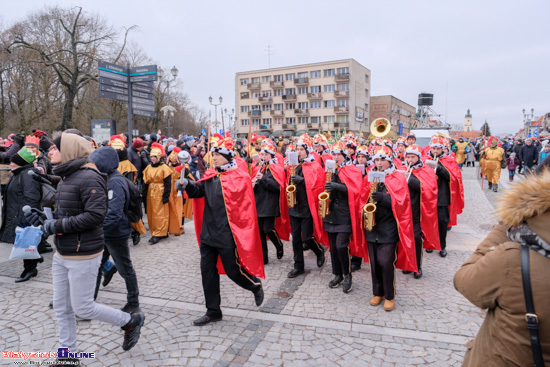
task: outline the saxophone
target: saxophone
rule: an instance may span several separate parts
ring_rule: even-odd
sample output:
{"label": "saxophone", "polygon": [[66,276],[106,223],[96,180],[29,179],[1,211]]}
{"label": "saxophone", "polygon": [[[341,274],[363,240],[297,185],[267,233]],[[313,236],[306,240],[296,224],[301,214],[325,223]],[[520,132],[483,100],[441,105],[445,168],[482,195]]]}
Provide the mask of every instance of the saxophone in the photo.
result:
{"label": "saxophone", "polygon": [[372,230],[375,225],[375,213],[377,208],[375,203],[372,198],[372,193],[376,192],[378,188],[378,183],[381,181],[377,178],[374,178],[373,182],[371,182],[370,194],[368,203],[364,206],[363,210],[364,226],[368,231],[372,231]]}
{"label": "saxophone", "polygon": [[[286,189],[286,193],[287,203],[289,208],[293,208],[296,204],[296,186],[293,184],[289,184]],[[290,169],[290,174],[291,178],[296,175],[295,174],[296,166],[292,165]]]}
{"label": "saxophone", "polygon": [[[319,216],[324,219],[329,214],[330,198],[330,194],[326,191],[325,191],[318,195],[319,202],[319,206],[318,211]],[[332,180],[332,172],[327,170],[325,183],[331,182]]]}

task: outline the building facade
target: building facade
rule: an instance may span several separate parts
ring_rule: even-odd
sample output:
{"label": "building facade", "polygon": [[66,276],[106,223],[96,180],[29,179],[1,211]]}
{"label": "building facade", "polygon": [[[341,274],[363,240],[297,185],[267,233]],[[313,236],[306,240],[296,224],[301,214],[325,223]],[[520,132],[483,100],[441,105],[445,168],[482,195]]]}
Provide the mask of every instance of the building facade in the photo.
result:
{"label": "building facade", "polygon": [[465,114],[464,127],[464,132],[469,132],[473,130],[472,123],[472,116],[470,112],[470,109],[468,109],[466,116]]}
{"label": "building facade", "polygon": [[368,114],[370,99],[370,70],[363,66],[353,59],[342,60],[236,73],[235,80],[235,100],[237,119],[236,128],[238,137],[247,137],[251,123],[251,131],[264,136],[296,136],[305,133],[312,135],[320,131],[329,131],[333,134],[344,131],[359,131],[369,124]]}
{"label": "building facade", "polygon": [[415,127],[416,113],[415,107],[391,95],[387,95],[383,96],[372,96],[370,103],[371,106],[370,111],[370,121],[373,121],[378,118],[387,118],[391,123],[391,130],[397,135],[405,135],[412,129]]}

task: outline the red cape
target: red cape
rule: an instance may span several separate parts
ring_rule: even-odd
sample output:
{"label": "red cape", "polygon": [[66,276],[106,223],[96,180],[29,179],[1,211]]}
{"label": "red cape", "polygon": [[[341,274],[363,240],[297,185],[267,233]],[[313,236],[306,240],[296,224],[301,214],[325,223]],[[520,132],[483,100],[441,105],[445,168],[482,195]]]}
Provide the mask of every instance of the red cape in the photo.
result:
{"label": "red cape", "polygon": [[368,257],[368,253],[364,239],[365,238],[361,223],[361,215],[362,209],[361,205],[362,185],[362,180],[363,180],[361,171],[355,165],[349,165],[339,169],[338,176],[342,182],[346,185],[348,192],[348,198],[352,227],[352,235],[349,246],[351,255],[359,257]]}
{"label": "red cape", "polygon": [[460,169],[454,157],[448,155],[443,158],[439,159],[444,166],[449,171],[451,178],[450,182],[451,202],[449,209],[450,219],[449,226],[453,226],[457,225],[457,216],[462,213],[464,206],[464,195],[462,177]]}
{"label": "red cape", "polygon": [[397,157],[393,159],[393,162],[396,167],[397,170],[401,170],[401,171],[405,170],[405,171],[407,170],[407,166],[404,165],[399,158],[398,159]]}
{"label": "red cape", "polygon": [[[404,270],[417,272],[416,254],[414,238],[414,233],[412,221],[412,213],[410,195],[405,175],[397,171],[385,176],[385,184],[391,196],[392,210],[398,226],[399,237],[396,267]],[[368,175],[364,179],[363,193],[361,203],[361,209],[366,204],[370,191],[371,184],[368,180]],[[368,261],[368,256],[364,258]]]}
{"label": "red cape", "polygon": [[420,222],[422,231],[424,235],[423,248],[441,251],[438,229],[437,206],[437,195],[438,191],[437,184],[437,177],[434,172],[435,171],[425,165],[419,169],[414,169],[411,173],[421,181],[421,215]]}
{"label": "red cape", "polygon": [[[254,194],[248,170],[246,166],[236,167],[236,169],[221,173],[220,178],[229,224],[235,241],[240,262],[245,269],[251,274],[265,279],[263,260],[263,255],[259,233],[257,217]],[[195,216],[194,221],[197,240],[200,247],[200,235],[202,228],[204,208],[204,198],[193,199],[193,212]],[[205,181],[210,179],[218,174],[214,169],[208,169],[199,181]],[[217,265],[220,274],[225,274],[220,258]]]}

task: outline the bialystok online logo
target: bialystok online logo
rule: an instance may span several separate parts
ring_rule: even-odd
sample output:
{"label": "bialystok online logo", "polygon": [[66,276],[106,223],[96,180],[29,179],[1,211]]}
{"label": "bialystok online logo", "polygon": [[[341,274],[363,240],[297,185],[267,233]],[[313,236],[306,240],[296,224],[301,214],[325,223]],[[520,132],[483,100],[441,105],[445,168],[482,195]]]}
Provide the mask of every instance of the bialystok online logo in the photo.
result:
{"label": "bialystok online logo", "polygon": [[48,359],[52,358],[65,359],[95,359],[95,353],[91,353],[83,352],[74,353],[70,352],[69,348],[58,348],[57,353],[52,351],[46,352],[25,352],[21,351],[17,352],[7,351],[1,351],[1,359],[22,359],[25,361],[29,360],[27,364],[41,364],[38,362],[33,362],[29,359]]}

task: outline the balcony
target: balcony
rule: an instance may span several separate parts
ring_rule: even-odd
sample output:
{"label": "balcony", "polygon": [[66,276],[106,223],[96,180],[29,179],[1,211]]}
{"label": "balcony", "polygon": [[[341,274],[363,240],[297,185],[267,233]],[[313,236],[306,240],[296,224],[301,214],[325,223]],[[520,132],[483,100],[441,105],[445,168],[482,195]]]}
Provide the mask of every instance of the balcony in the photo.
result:
{"label": "balcony", "polygon": [[280,117],[284,116],[284,111],[282,110],[271,110],[270,112],[271,116],[278,117]]}
{"label": "balcony", "polygon": [[303,77],[301,78],[297,78],[294,80],[294,84],[297,86],[302,85],[308,85],[309,83],[309,78],[307,77]]}
{"label": "balcony", "polygon": [[308,93],[307,96],[308,100],[322,100],[322,93]]}
{"label": "balcony", "polygon": [[273,89],[279,89],[284,88],[284,82],[282,81],[271,81],[270,83],[270,87]]}
{"label": "balcony", "polygon": [[247,85],[247,89],[252,91],[255,90],[260,90],[261,88],[261,84],[259,83],[250,83],[248,84]]}
{"label": "balcony", "polygon": [[340,82],[349,82],[350,77],[349,74],[350,73],[343,73],[339,74],[336,74],[335,76],[335,80],[337,83]]}
{"label": "balcony", "polygon": [[[307,123],[307,127],[308,129],[312,129],[314,124],[312,123]],[[315,125],[317,125],[316,123]]]}
{"label": "balcony", "polygon": [[261,115],[261,110],[251,110],[253,111],[249,111],[248,114],[249,117],[255,117],[253,116],[260,117]]}
{"label": "balcony", "polygon": [[272,103],[273,100],[272,97],[259,97],[259,102],[262,103]]}
{"label": "balcony", "polygon": [[296,94],[286,94],[282,96],[282,100],[285,101],[296,101]]}
{"label": "balcony", "polygon": [[334,107],[334,113],[337,114],[348,114],[349,112],[349,107],[347,106],[337,106],[339,107]]}
{"label": "balcony", "polygon": [[333,122],[333,126],[336,130],[336,128],[344,129],[349,129],[349,123],[347,122],[335,122],[334,124]]}
{"label": "balcony", "polygon": [[296,130],[296,124],[284,124],[282,125],[284,130]]}
{"label": "balcony", "polygon": [[296,116],[309,116],[309,110],[307,109],[295,109],[294,112]]}
{"label": "balcony", "polygon": [[334,94],[335,98],[349,98],[349,91],[334,91]]}
{"label": "balcony", "polygon": [[261,131],[265,131],[272,132],[272,126],[270,125],[260,125],[260,129]]}

